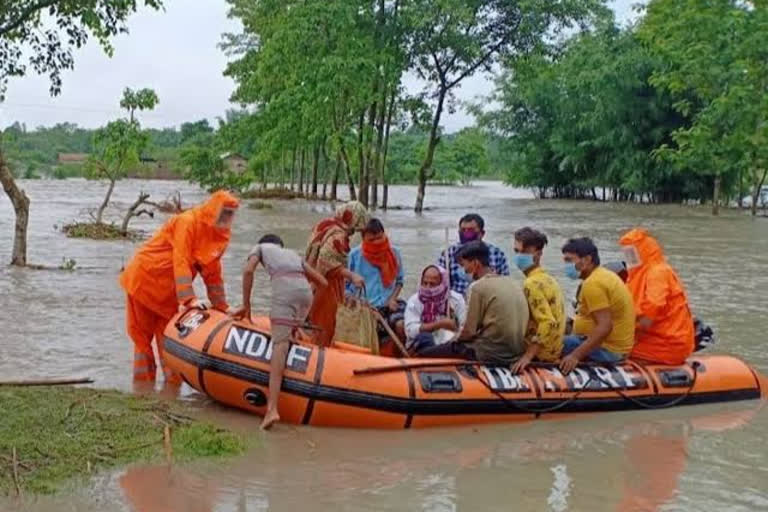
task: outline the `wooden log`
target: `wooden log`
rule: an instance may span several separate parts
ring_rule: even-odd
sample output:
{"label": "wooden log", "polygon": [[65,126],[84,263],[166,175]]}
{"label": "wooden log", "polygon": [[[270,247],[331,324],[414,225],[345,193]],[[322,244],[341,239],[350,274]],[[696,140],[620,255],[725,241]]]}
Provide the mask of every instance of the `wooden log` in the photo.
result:
{"label": "wooden log", "polygon": [[16,387],[31,386],[51,386],[64,385],[87,384],[93,383],[95,381],[90,378],[67,378],[65,379],[51,379],[29,380],[0,381],[0,386]]}

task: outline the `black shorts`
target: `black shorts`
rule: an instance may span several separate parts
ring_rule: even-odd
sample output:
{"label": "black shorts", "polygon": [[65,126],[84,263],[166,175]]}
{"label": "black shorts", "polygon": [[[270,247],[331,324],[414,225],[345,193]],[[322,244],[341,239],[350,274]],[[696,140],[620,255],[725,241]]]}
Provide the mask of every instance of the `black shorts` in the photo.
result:
{"label": "black shorts", "polygon": [[[398,307],[396,311],[391,311],[388,306],[377,308],[380,315],[384,318],[391,329],[394,330],[397,323],[404,320],[404,315],[406,307],[406,302],[398,299]],[[379,324],[377,324],[377,332],[380,340],[384,340],[389,338],[389,335],[385,329]]]}

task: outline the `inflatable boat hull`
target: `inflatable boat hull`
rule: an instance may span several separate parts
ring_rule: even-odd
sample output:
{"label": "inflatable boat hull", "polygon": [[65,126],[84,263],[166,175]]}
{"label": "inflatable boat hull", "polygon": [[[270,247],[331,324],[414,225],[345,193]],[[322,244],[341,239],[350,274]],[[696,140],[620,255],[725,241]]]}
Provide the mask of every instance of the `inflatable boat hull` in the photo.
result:
{"label": "inflatable boat hull", "polygon": [[[410,428],[495,422],[520,422],[544,416],[666,407],[710,403],[760,399],[765,389],[765,379],[738,358],[719,355],[695,355],[683,366],[641,365],[630,362],[620,365],[583,365],[566,377],[551,365],[539,365],[515,376],[506,368],[440,360],[393,358],[370,355],[353,349],[325,348],[297,342],[289,351],[280,402],[281,420],[288,423],[322,426],[366,428]],[[258,414],[264,414],[271,350],[268,319],[256,318],[253,324],[235,321],[216,311],[191,311],[173,320],[166,329],[165,350],[167,364],[180,373],[190,386],[225,404]]]}

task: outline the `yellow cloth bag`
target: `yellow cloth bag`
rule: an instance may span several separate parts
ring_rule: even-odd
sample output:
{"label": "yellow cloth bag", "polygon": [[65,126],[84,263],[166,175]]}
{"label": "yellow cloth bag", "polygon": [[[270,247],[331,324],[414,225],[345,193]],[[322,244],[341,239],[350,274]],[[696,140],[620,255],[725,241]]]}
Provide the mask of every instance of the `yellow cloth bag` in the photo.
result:
{"label": "yellow cloth bag", "polygon": [[370,350],[372,354],[379,355],[379,343],[376,320],[367,302],[362,298],[362,294],[358,293],[355,297],[347,297],[346,301],[338,306],[336,317],[336,327],[333,339],[335,341],[356,345]]}

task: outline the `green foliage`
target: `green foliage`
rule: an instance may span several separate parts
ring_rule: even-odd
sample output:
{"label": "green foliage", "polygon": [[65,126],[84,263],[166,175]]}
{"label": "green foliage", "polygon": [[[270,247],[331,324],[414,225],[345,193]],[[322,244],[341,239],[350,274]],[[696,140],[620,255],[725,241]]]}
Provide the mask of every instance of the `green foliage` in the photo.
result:
{"label": "green foliage", "polygon": [[[126,465],[138,461],[162,460],[164,456],[164,426],[171,426],[173,457],[181,461],[202,457],[219,457],[241,454],[245,448],[245,440],[230,432],[196,420],[188,415],[193,412],[181,402],[171,402],[112,391],[47,387],[31,388],[5,388],[0,390],[0,400],[5,406],[0,422],[0,453],[8,457],[15,448],[18,461],[18,483],[22,492],[49,494],[59,491],[69,479],[89,477],[93,472]],[[0,471],[0,494],[8,496],[15,494],[13,471]]]}
{"label": "green foliage", "polygon": [[615,199],[649,196],[654,200],[679,200],[688,196],[690,185],[680,169],[654,159],[651,152],[661,144],[671,141],[671,134],[683,125],[684,119],[673,109],[673,101],[667,94],[652,87],[647,81],[660,63],[638,40],[633,29],[620,30],[611,23],[600,23],[595,29],[573,36],[555,53],[537,54],[510,62],[510,67],[499,79],[493,99],[501,105],[500,110],[481,114],[481,123],[505,140],[501,147],[508,160],[507,177],[510,184],[537,188],[541,196],[576,197],[591,195],[596,188],[608,189]]}
{"label": "green foliage", "polygon": [[0,102],[3,98],[8,78],[26,74],[28,65],[36,72],[49,75],[51,95],[58,95],[62,85],[62,71],[74,68],[73,49],[83,47],[91,36],[95,38],[108,55],[112,54],[111,38],[126,31],[125,20],[138,9],[140,4],[156,9],[163,7],[161,0],[119,0],[69,0],[61,1],[17,0],[12,2],[4,1],[0,7]]}
{"label": "green foliage", "polygon": [[105,128],[100,129],[95,133],[93,141],[94,154],[89,157],[86,167],[87,176],[93,178],[105,178],[113,181],[124,177],[128,170],[138,165],[141,153],[148,143],[149,138],[141,129],[138,122],[121,119],[108,123]]}
{"label": "green foliage", "polygon": [[136,233],[124,233],[117,225],[100,222],[74,222],[63,226],[62,231],[68,238],[76,238],[96,240],[123,240],[127,238],[137,238],[140,236]]}
{"label": "green foliage", "polygon": [[213,147],[203,147],[192,145],[187,145],[181,151],[181,161],[184,166],[184,177],[190,181],[197,183],[208,191],[223,189],[242,191],[252,182],[252,178],[246,174],[240,175],[228,170],[219,152]]}
{"label": "green foliage", "polygon": [[81,164],[70,163],[68,164],[62,164],[54,167],[51,173],[51,177],[55,179],[64,179],[78,177],[83,177],[86,173],[85,166]]}
{"label": "green foliage", "polygon": [[134,115],[136,110],[142,111],[147,110],[153,110],[160,100],[154,90],[147,88],[135,91],[127,87],[123,92],[123,96],[120,102],[120,106],[128,112],[131,120],[134,120]]}

